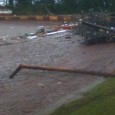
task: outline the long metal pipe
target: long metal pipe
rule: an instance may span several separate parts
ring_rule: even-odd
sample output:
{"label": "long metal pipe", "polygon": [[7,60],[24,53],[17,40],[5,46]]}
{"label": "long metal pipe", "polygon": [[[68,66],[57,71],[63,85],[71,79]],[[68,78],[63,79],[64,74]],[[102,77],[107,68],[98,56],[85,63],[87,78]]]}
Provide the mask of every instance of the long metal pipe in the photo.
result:
{"label": "long metal pipe", "polygon": [[52,67],[46,66],[47,67],[39,66],[25,65],[22,64],[17,67],[19,68],[15,68],[17,69],[11,74],[9,78],[11,79],[14,78],[15,75],[22,69],[33,69],[42,70],[51,71],[64,72],[73,73],[86,74],[99,76],[108,77],[115,77],[115,73],[108,73],[104,72],[90,71],[79,69],[73,69],[59,68]]}
{"label": "long metal pipe", "polygon": [[109,31],[115,33],[115,30],[102,26],[91,23],[85,21],[81,22],[84,24],[92,27],[101,29]]}

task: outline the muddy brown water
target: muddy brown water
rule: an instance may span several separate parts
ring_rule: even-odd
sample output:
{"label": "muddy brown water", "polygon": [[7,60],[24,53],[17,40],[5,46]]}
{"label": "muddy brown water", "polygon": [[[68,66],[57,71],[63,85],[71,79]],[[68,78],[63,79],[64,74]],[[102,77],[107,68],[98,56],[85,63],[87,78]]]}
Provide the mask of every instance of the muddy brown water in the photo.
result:
{"label": "muddy brown water", "polygon": [[[36,115],[34,114],[41,115],[46,113],[42,111],[46,111],[48,107],[51,109],[54,104],[55,108],[62,104],[66,101],[76,97],[82,94],[81,89],[91,85],[92,84],[97,83],[103,81],[103,77],[96,76],[76,74],[71,74],[56,72],[39,71],[29,70],[22,70],[16,75],[14,79],[10,80],[9,76],[15,69],[19,64],[26,64],[47,66],[53,66],[78,69],[83,69],[101,71],[114,72],[115,64],[115,56],[114,52],[115,48],[115,43],[105,44],[100,44],[89,46],[83,46],[79,44],[77,40],[80,36],[74,35],[68,39],[64,37],[57,38],[49,37],[36,38],[28,42],[23,42],[15,44],[9,45],[4,45],[0,46],[0,115]],[[0,21],[0,36],[9,35],[5,38],[7,39],[16,35],[27,32],[32,32],[36,31],[37,27],[40,25],[59,25],[62,23],[54,22],[56,23],[48,22],[40,22],[34,21],[36,22],[28,21],[30,22],[20,21],[10,22]],[[62,98],[62,103],[59,103]]]}

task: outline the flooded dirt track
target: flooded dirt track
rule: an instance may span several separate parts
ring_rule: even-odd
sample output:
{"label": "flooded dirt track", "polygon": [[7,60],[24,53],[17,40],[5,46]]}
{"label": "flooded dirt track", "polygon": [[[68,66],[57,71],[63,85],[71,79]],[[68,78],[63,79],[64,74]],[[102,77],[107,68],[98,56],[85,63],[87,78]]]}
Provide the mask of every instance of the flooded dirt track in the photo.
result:
{"label": "flooded dirt track", "polygon": [[[15,69],[20,64],[27,64],[43,66],[61,67],[70,68],[93,70],[100,71],[114,72],[115,64],[115,56],[114,52],[115,48],[115,43],[107,44],[102,44],[90,46],[83,46],[79,44],[77,40],[80,36],[74,35],[70,37],[72,38],[58,37],[54,38],[50,36],[46,37],[39,37],[28,42],[23,42],[15,44],[9,45],[4,45],[0,46],[0,115],[43,115],[47,115],[45,111],[50,110],[57,107],[63,103],[78,97],[83,94],[82,89],[86,90],[88,86],[91,86],[104,80],[102,77],[96,76],[86,75],[58,72],[51,72],[35,70],[22,70],[18,73],[14,79],[10,80],[9,76]],[[4,22],[0,22],[1,26],[0,27],[0,36],[9,35],[6,39],[13,36],[17,35],[19,33],[32,32],[36,30],[39,25],[56,25],[61,23],[35,22],[6,22],[2,21]]]}

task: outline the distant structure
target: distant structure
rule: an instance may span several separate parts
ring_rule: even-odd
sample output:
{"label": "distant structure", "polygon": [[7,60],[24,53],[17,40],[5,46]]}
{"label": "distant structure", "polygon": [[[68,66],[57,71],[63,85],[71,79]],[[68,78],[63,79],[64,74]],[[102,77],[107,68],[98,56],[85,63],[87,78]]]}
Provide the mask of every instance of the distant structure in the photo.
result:
{"label": "distant structure", "polygon": [[6,0],[0,0],[0,6],[5,6],[6,4]]}
{"label": "distant structure", "polygon": [[9,9],[4,6],[6,6],[8,1],[6,0],[0,0],[0,16],[8,15],[12,15],[12,10]]}
{"label": "distant structure", "polygon": [[1,8],[3,9],[0,8],[0,16],[8,15],[12,15],[12,11],[9,9],[5,9]]}

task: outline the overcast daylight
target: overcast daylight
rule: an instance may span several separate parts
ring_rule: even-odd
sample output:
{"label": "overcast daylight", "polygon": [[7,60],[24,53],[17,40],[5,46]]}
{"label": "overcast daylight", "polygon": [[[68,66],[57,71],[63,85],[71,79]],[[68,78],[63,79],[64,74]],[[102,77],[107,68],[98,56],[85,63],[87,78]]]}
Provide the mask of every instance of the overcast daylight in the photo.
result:
{"label": "overcast daylight", "polygon": [[0,115],[115,115],[115,45],[115,0],[0,0]]}

